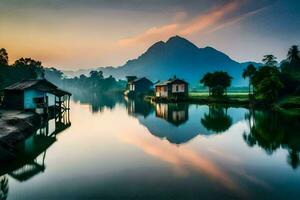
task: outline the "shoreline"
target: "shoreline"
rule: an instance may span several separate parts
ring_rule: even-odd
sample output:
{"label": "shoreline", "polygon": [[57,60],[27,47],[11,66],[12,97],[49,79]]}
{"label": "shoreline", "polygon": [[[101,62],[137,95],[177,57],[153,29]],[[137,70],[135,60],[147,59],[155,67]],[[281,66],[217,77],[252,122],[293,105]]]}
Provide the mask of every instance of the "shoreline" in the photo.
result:
{"label": "shoreline", "polygon": [[31,112],[11,111],[5,110],[1,110],[0,127],[0,147],[8,151],[11,155],[11,156],[15,156],[14,155],[13,151],[17,144],[23,141],[31,135],[36,129],[35,127],[39,125],[41,122],[41,118],[38,114]]}
{"label": "shoreline", "polygon": [[190,96],[183,98],[179,99],[171,98],[159,98],[152,96],[145,96],[144,100],[153,102],[158,103],[186,103],[204,105],[222,105],[232,107],[241,107],[248,108],[255,107],[259,109],[269,108],[269,109],[280,112],[283,112],[287,114],[296,116],[296,117],[300,116],[300,100],[298,103],[298,99],[292,103],[290,103],[290,99],[297,98],[299,97],[287,96],[281,99],[274,103],[272,103],[256,100],[250,100],[248,96],[244,95],[245,96],[236,96],[232,95],[227,97],[217,98],[207,96],[203,96]]}

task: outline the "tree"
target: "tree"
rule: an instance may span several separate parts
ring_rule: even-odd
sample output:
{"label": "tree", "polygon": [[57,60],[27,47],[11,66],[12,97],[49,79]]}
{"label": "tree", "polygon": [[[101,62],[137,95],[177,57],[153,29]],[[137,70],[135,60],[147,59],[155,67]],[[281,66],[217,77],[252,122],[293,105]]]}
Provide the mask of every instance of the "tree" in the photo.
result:
{"label": "tree", "polygon": [[299,49],[297,45],[293,45],[289,50],[287,56],[288,61],[291,63],[291,62],[300,61],[300,53]]}
{"label": "tree", "polygon": [[251,91],[252,79],[255,73],[256,73],[256,69],[254,65],[253,64],[249,64],[251,65],[248,65],[246,69],[245,68],[242,75],[244,79],[249,78],[249,97],[251,93]]}
{"label": "tree", "polygon": [[273,102],[277,99],[280,91],[283,87],[283,85],[279,77],[280,76],[273,75],[272,76],[268,76],[263,79],[259,84],[257,88],[258,93],[265,99],[267,100],[271,100]]}
{"label": "tree", "polygon": [[0,65],[8,65],[8,53],[7,53],[6,49],[2,48],[0,50]]}
{"label": "tree", "polygon": [[287,56],[287,59],[283,62],[281,64],[281,70],[284,74],[289,76],[292,80],[290,81],[298,81],[299,83],[300,77],[300,52],[298,46],[294,45],[289,49]]}
{"label": "tree", "polygon": [[209,95],[211,95],[211,91],[210,90],[213,85],[212,76],[214,75],[211,73],[206,73],[200,81],[200,83],[209,88]]}
{"label": "tree", "polygon": [[18,67],[33,67],[42,68],[42,63],[39,61],[37,61],[31,58],[23,58],[23,57],[15,61],[15,64],[14,62],[13,66]]}
{"label": "tree", "polygon": [[44,78],[44,70],[41,62],[33,59],[31,58],[23,58],[23,57],[19,59],[14,62],[13,67],[18,68],[24,69],[25,70],[29,70],[31,74],[32,78]]}
{"label": "tree", "polygon": [[103,79],[104,77],[103,76],[103,72],[101,71],[92,71],[88,74],[90,74],[90,78],[93,80]]}
{"label": "tree", "polygon": [[213,73],[208,73],[204,75],[202,79],[201,78],[200,83],[205,84],[203,85],[209,88],[209,94],[213,96],[223,96],[226,91],[229,86],[230,88],[232,78],[233,77],[229,76],[227,72],[219,71],[217,71]]}
{"label": "tree", "polygon": [[263,63],[267,66],[276,66],[277,62],[276,60],[277,58],[273,55],[265,55],[262,60]]}
{"label": "tree", "polygon": [[257,95],[263,99],[266,100],[274,102],[278,97],[279,93],[283,87],[282,80],[281,82],[280,75],[281,75],[277,67],[273,66],[262,66],[264,67],[259,67],[252,79],[252,83],[255,89]]}

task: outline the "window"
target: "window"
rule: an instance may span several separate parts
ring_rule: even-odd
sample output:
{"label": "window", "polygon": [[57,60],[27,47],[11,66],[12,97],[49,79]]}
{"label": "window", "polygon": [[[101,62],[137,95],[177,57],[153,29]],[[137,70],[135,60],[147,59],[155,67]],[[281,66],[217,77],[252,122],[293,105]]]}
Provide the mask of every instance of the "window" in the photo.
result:
{"label": "window", "polygon": [[179,86],[177,84],[176,86],[176,92],[180,91],[179,90]]}

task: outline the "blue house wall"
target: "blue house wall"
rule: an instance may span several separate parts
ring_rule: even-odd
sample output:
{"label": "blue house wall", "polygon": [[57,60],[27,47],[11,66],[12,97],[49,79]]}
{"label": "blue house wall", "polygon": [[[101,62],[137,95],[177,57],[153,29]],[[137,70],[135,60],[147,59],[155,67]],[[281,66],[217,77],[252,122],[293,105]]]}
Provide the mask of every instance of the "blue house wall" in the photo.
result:
{"label": "blue house wall", "polygon": [[24,109],[34,109],[36,108],[36,104],[34,102],[34,98],[41,97],[45,97],[45,93],[37,90],[31,89],[27,90],[25,90],[24,93]]}

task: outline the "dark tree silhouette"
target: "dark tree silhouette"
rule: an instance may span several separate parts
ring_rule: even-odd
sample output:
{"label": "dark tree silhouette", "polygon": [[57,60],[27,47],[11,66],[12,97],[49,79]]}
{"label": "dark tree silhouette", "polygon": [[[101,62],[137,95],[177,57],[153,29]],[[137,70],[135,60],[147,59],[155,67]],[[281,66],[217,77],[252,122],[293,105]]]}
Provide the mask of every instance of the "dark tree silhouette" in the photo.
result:
{"label": "dark tree silhouette", "polygon": [[300,53],[299,49],[297,45],[293,45],[289,50],[287,56],[287,58],[290,63],[295,61],[299,61],[300,59]]}
{"label": "dark tree silhouette", "polygon": [[273,55],[265,55],[262,60],[263,63],[267,66],[276,66],[277,62],[276,60],[277,58]]}
{"label": "dark tree silhouette", "polygon": [[227,114],[227,108],[225,108],[217,106],[210,106],[209,108],[209,112],[208,114],[204,114],[204,116],[201,120],[201,124],[208,130],[215,131],[213,132],[219,133],[224,132],[229,129],[232,124],[232,118],[228,115]]}
{"label": "dark tree silhouette", "polygon": [[221,71],[217,71],[213,73],[208,73],[204,75],[200,82],[201,83],[205,86],[209,88],[209,91],[210,95],[215,96],[223,96],[226,91],[229,86],[230,88],[232,77],[226,72]]}
{"label": "dark tree silhouette", "polygon": [[6,49],[2,48],[0,50],[0,65],[8,65],[8,53],[7,53]]}
{"label": "dark tree silhouette", "polygon": [[251,91],[252,79],[256,72],[256,69],[254,65],[253,64],[249,64],[251,65],[248,65],[246,69],[245,68],[242,75],[244,79],[249,78],[249,96],[251,95]]}

